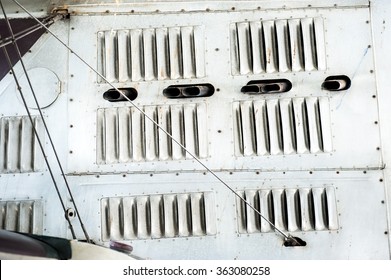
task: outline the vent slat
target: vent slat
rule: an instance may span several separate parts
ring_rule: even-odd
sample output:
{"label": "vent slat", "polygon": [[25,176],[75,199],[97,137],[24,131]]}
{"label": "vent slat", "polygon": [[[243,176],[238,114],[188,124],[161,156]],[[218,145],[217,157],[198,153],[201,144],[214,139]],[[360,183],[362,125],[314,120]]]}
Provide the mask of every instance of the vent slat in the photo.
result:
{"label": "vent slat", "polygon": [[254,74],[259,74],[264,72],[265,66],[264,58],[262,54],[264,53],[263,47],[262,28],[262,23],[258,21],[256,22],[250,22],[251,45],[252,53],[253,64],[253,68],[252,70]]}
{"label": "vent slat", "polygon": [[324,23],[322,18],[315,18],[314,20],[314,24],[315,32],[314,30],[315,36],[316,48],[317,66],[318,70],[326,70],[326,52],[325,48],[326,44],[325,45],[324,28]]}
{"label": "vent slat", "polygon": [[110,164],[110,163],[114,163],[118,161],[118,124],[117,111],[115,110],[105,110],[105,123],[106,137],[105,141],[106,145],[106,155],[105,153],[106,162]]}
{"label": "vent slat", "polygon": [[7,202],[6,207],[5,226],[4,230],[14,231],[18,231],[18,222],[19,210],[18,203],[14,202]]}
{"label": "vent slat", "polygon": [[196,120],[196,133],[197,139],[196,143],[198,143],[198,153],[197,153],[199,158],[204,158],[208,157],[208,137],[207,133],[208,129],[207,124],[207,108],[206,103],[199,103],[201,104],[197,104],[195,116]]}
{"label": "vent slat", "polygon": [[272,230],[271,226],[265,219],[272,221],[272,217],[270,215],[270,207],[271,209],[269,202],[270,191],[268,190],[261,190],[258,192],[260,204],[260,211],[262,215],[262,216],[266,218],[264,219],[260,217],[260,222],[261,232],[268,232]]}
{"label": "vent slat", "polygon": [[140,161],[143,160],[144,156],[144,146],[143,148],[144,139],[143,135],[144,129],[144,118],[142,115],[140,111],[133,107],[131,107],[131,114],[132,142],[132,159],[136,161]]}
{"label": "vent slat", "polygon": [[338,221],[337,205],[336,200],[335,189],[332,187],[327,187],[326,190],[327,203],[328,221],[328,228],[331,230],[339,230]]}
{"label": "vent slat", "polygon": [[130,35],[131,55],[131,71],[132,81],[138,81],[142,80],[143,76],[143,68],[144,64],[143,57],[143,37],[142,30],[140,29],[135,29],[130,31]]}
{"label": "vent slat", "polygon": [[211,192],[205,192],[204,194],[203,192],[204,202],[204,213],[205,217],[206,235],[215,235],[217,232],[216,219],[217,221],[216,212],[216,208],[214,194]]}
{"label": "vent slat", "polygon": [[143,239],[148,238],[150,235],[150,212],[148,208],[149,208],[149,197],[147,196],[138,196],[136,200],[137,214],[137,236],[138,238]]}
{"label": "vent slat", "polygon": [[239,53],[239,65],[240,73],[241,75],[245,75],[250,73],[252,66],[251,68],[252,63],[251,58],[250,40],[249,31],[249,24],[247,23],[238,23],[237,26]]}
{"label": "vent slat", "polygon": [[31,222],[32,222],[31,214],[32,210],[31,204],[32,203],[23,201],[19,203],[19,213],[17,230],[20,232],[32,232],[32,226]]}
{"label": "vent slat", "polygon": [[282,149],[281,148],[281,142],[279,116],[280,116],[279,109],[279,104],[278,100],[268,99],[270,100],[266,100],[268,121],[270,145],[270,154],[273,155],[278,155],[283,153]]}
{"label": "vent slat", "polygon": [[170,28],[169,31],[169,43],[170,61],[171,79],[178,79],[181,77],[182,69],[182,62],[181,64],[182,56],[181,42],[180,38],[181,36],[180,31],[180,27],[176,27],[174,28]]}
{"label": "vent slat", "polygon": [[[165,133],[160,130],[158,130],[159,140],[159,159],[162,160],[168,160],[170,157],[171,152],[170,140],[171,140]],[[171,121],[170,116],[170,107],[168,106],[158,106],[158,122],[160,126],[168,132],[170,132],[171,126],[169,125]]]}
{"label": "vent slat", "polygon": [[21,119],[19,118],[10,118],[9,121],[9,128],[7,144],[8,157],[7,158],[7,169],[12,173],[14,173],[20,170],[20,160],[21,148],[20,144],[21,140],[20,138],[21,134]]}
{"label": "vent slat", "polygon": [[254,151],[253,140],[254,138],[253,133],[254,129],[253,120],[253,113],[252,102],[250,101],[244,101],[246,102],[241,103],[240,109],[242,130],[243,138],[243,153],[246,157],[247,156],[253,155]]}
{"label": "vent slat", "polygon": [[[171,109],[171,122],[172,134],[173,138],[180,142],[183,146],[185,144],[184,141],[183,128],[184,124],[183,113],[183,106],[179,105],[175,105],[170,107]],[[172,156],[173,160],[182,159],[184,155],[183,150],[178,144],[173,141],[172,142]]]}
{"label": "vent slat", "polygon": [[106,128],[105,123],[106,125],[105,118],[105,110],[98,110],[97,113],[97,163],[100,164],[104,163],[106,160],[106,156],[105,158],[106,152]]}
{"label": "vent slat", "polygon": [[122,225],[121,226],[120,220],[119,209],[121,201],[121,199],[120,198],[116,198],[109,201],[108,204],[107,210],[108,214],[108,224],[109,234],[113,239],[114,240],[118,240],[122,238],[121,232],[120,229]]}
{"label": "vent slat", "polygon": [[124,162],[128,161],[131,157],[131,144],[132,142],[130,137],[131,127],[130,123],[131,119],[129,109],[125,107],[122,107],[118,108],[118,122],[119,148],[118,153],[119,151],[119,158],[118,156],[119,161]]}
{"label": "vent slat", "polygon": [[191,217],[192,219],[192,212],[189,206],[190,206],[190,198],[188,194],[178,194],[177,196],[178,210],[178,232],[179,236],[188,236],[191,234],[192,230],[191,226],[192,222]]}
{"label": "vent slat", "polygon": [[300,203],[301,207],[300,209],[301,217],[301,227],[303,231],[307,231],[312,230],[313,226],[311,222],[310,203],[310,201],[309,203],[311,189],[307,188],[302,188],[300,189],[299,190]]}
{"label": "vent slat", "polygon": [[176,209],[177,209],[177,205],[176,196],[174,195],[164,195],[164,213],[165,237],[175,237],[177,233],[177,225],[176,227],[177,215],[176,217],[177,212]]}
{"label": "vent slat", "polygon": [[273,73],[279,70],[278,69],[278,68],[276,56],[276,46],[277,44],[275,36],[275,26],[274,21],[264,21],[263,24],[263,32],[265,48],[266,66],[266,72],[269,73]]}
{"label": "vent slat", "polygon": [[272,191],[273,203],[274,223],[274,224],[277,228],[285,230],[286,228],[284,221],[284,215],[285,217],[283,201],[284,197],[284,190],[282,189],[273,189]]}
{"label": "vent slat", "polygon": [[291,68],[290,63],[290,57],[288,35],[288,31],[287,20],[276,20],[275,25],[277,37],[278,47],[277,45],[278,53],[278,71],[281,72],[286,72],[290,71]]}
{"label": "vent slat", "polygon": [[156,62],[156,46],[155,29],[146,29],[144,30],[143,31],[143,49],[144,65],[145,81],[150,81],[155,79],[156,75],[156,68],[155,70]]}
{"label": "vent slat", "polygon": [[313,19],[311,18],[303,18],[305,19],[301,19],[301,28],[303,44],[304,62],[305,71],[311,71],[316,70],[316,48],[315,43]]}
{"label": "vent slat", "polygon": [[[150,161],[155,160],[156,160],[157,156],[157,133],[155,124],[150,121],[146,121],[145,124],[145,159]],[[152,107],[148,106],[149,107],[145,107],[145,113],[152,119],[156,121],[156,107]]]}
{"label": "vent slat", "polygon": [[309,147],[308,147],[306,139],[307,139],[306,134],[304,118],[304,102],[305,102],[304,98],[297,98],[293,99],[293,109],[295,121],[296,141],[296,146],[297,152],[301,154],[310,152],[309,151]]}
{"label": "vent slat", "polygon": [[[122,200],[122,207],[124,224],[123,227],[123,235],[124,239],[133,239],[137,237],[137,208],[136,203],[134,198],[130,197],[124,197]],[[108,238],[110,237],[106,237],[106,239]]]}
{"label": "vent slat", "polygon": [[[236,196],[235,198],[236,200],[237,209],[236,209],[238,225],[238,232],[241,233],[247,233],[247,217],[246,210],[247,206],[244,204],[240,198]],[[237,192],[239,196],[245,199],[244,191],[239,191]]]}
{"label": "vent slat", "polygon": [[239,75],[240,73],[240,68],[239,57],[240,49],[238,37],[237,26],[236,24],[231,24],[230,27],[230,44],[231,54],[230,52],[231,60],[231,67],[232,75]]}
{"label": "vent slat", "polygon": [[322,200],[322,196],[324,192],[324,189],[317,188],[313,188],[315,189],[312,189],[312,193],[314,206],[314,212],[315,226],[315,230],[325,230],[326,228],[326,224],[324,218],[324,213]]}
{"label": "vent slat", "polygon": [[[185,146],[191,154],[197,155],[196,150],[196,127],[194,115],[195,115],[196,105],[194,104],[184,104],[184,126]],[[186,158],[191,159],[192,159],[192,155],[191,157],[190,154],[186,153]]]}
{"label": "vent slat", "polygon": [[205,217],[204,198],[202,193],[192,193],[190,197],[191,201],[191,208],[192,230],[192,234],[195,236],[199,236],[206,235],[205,227],[204,222]]}
{"label": "vent slat", "polygon": [[[164,217],[163,206],[163,201],[162,196],[158,195],[153,195],[155,196],[150,196],[150,216],[151,216],[150,220],[151,234],[150,232],[151,238],[161,238],[164,234],[163,230],[164,226],[163,215]],[[127,239],[131,239],[133,238],[129,238]]]}
{"label": "vent slat", "polygon": [[195,49],[194,42],[194,38],[193,27],[182,27],[181,30],[181,43],[182,49],[183,71],[183,78],[191,78],[195,77],[195,61],[194,53]]}
{"label": "vent slat", "polygon": [[33,132],[33,128],[31,124],[31,122],[28,118],[24,118],[20,121],[22,121],[21,139],[20,152],[21,150],[20,159],[20,168],[21,172],[27,172],[33,170],[34,170],[34,145],[35,137]]}
{"label": "vent slat", "polygon": [[281,118],[283,141],[283,148],[284,154],[291,154],[296,152],[295,146],[294,143],[294,137],[295,137],[293,129],[292,116],[292,100],[288,99],[282,99],[279,103],[280,106]]}
{"label": "vent slat", "polygon": [[290,39],[291,59],[292,71],[296,71],[295,72],[304,70],[303,69],[302,60],[302,52],[300,23],[300,19],[291,19],[293,20],[288,20],[289,32]]}
{"label": "vent slat", "polygon": [[[246,210],[247,216],[247,222],[246,220],[247,228],[247,233],[253,233],[259,231],[259,215],[252,209],[248,206],[247,207],[247,212]],[[245,198],[247,203],[248,203],[256,209],[258,209],[259,208],[257,200],[257,191],[255,190],[246,190],[245,193]]]}
{"label": "vent slat", "polygon": [[297,190],[293,189],[286,189],[285,192],[286,197],[287,215],[288,231],[291,232],[298,231],[299,229],[299,223],[297,215],[298,210],[297,212],[296,198]]}
{"label": "vent slat", "polygon": [[169,77],[170,70],[169,67],[169,59],[168,52],[169,54],[168,37],[168,32],[167,28],[158,28],[160,29],[156,29],[156,45],[157,67],[157,76],[158,80],[162,80],[170,78]]}
{"label": "vent slat", "polygon": [[105,32],[105,41],[104,45],[105,59],[105,75],[106,79],[110,82],[116,82],[117,66],[116,62],[117,52],[117,33],[113,31],[108,31],[110,32]]}
{"label": "vent slat", "polygon": [[321,135],[321,129],[318,117],[318,99],[314,97],[309,97],[305,99],[307,111],[308,113],[308,125],[309,131],[310,145],[310,149],[311,153],[317,153],[321,151],[322,150]]}
{"label": "vent slat", "polygon": [[326,97],[320,97],[319,100],[320,125],[320,127],[322,134],[323,151],[326,152],[332,152],[332,140],[331,125],[331,121],[329,99]]}
{"label": "vent slat", "polygon": [[265,100],[256,100],[258,101],[254,101],[253,105],[254,109],[254,113],[256,140],[256,151],[258,156],[266,155],[269,153],[268,142],[268,136],[269,132],[265,123],[266,108],[266,104]]}
{"label": "vent slat", "polygon": [[119,82],[124,82],[130,79],[129,71],[129,67],[128,66],[130,61],[129,44],[129,31],[127,30],[120,30],[122,31],[118,31],[118,78]]}

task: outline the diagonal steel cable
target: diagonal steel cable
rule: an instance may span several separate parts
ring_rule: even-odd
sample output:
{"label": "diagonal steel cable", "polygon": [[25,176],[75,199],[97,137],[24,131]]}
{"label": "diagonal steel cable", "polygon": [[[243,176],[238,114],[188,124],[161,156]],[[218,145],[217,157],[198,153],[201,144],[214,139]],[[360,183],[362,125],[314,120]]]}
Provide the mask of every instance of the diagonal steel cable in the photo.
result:
{"label": "diagonal steel cable", "polygon": [[[76,215],[79,221],[87,242],[90,242],[89,236],[83,223],[71,191],[61,163],[48,128],[40,106],[38,101],[30,79],[27,70],[23,61],[21,53],[17,43],[15,39],[15,35],[11,26],[8,18],[5,11],[1,0],[0,1],[0,5],[10,33],[12,38],[12,43],[13,43],[22,67],[27,79],[33,98],[38,110],[40,115],[51,146],[55,156],[58,165],[66,186],[68,192],[75,209]],[[46,25],[41,25],[44,26],[46,29]]]}
{"label": "diagonal steel cable", "polygon": [[[283,236],[286,241],[290,241],[295,244],[300,245],[298,241],[294,237],[289,234],[285,233],[274,225],[271,221],[262,215],[261,212],[248,202],[213,171],[192,153],[181,143],[177,140],[167,131],[157,123],[154,119],[149,116],[139,107],[122,92],[93,67],[87,62],[64,42],[57,36],[48,28],[42,25],[46,30],[74,55],[84,64],[101,78],[124,98],[146,118],[150,121],[159,129],[164,133],[174,142],[182,148],[188,154],[212,175],[233,193],[237,197],[251,209],[256,213],[263,219],[277,232]],[[39,23],[41,22],[33,15],[23,6],[16,0],[11,0],[16,4],[22,9],[31,17]]]}

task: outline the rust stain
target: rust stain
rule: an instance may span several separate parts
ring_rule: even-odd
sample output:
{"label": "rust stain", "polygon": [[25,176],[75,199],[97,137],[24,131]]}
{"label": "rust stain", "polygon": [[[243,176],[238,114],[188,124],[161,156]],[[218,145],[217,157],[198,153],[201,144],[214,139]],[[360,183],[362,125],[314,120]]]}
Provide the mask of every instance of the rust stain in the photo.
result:
{"label": "rust stain", "polygon": [[267,64],[270,64],[271,62],[271,58],[272,52],[271,48],[268,48],[267,51]]}

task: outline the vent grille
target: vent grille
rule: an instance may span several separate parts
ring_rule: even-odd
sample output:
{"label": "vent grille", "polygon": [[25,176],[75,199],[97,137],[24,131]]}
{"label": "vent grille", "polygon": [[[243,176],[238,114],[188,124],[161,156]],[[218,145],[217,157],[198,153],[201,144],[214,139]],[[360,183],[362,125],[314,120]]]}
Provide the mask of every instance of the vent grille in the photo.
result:
{"label": "vent grille", "polygon": [[[257,190],[246,190],[239,193],[248,203],[256,208],[263,216],[274,224],[278,229],[291,232],[298,231],[305,231],[338,230],[338,216],[336,202],[335,191],[333,187],[327,187],[325,188],[311,188],[289,189]],[[237,209],[239,233],[272,232],[273,228],[242,201],[237,198]]]}
{"label": "vent grille", "polygon": [[[9,173],[32,172],[41,170],[43,166],[43,158],[30,121],[26,115],[22,117],[4,117],[0,119],[0,173]],[[44,143],[44,131],[41,119],[37,117],[33,117],[34,125],[37,132],[42,142]]]}
{"label": "vent grille", "polygon": [[38,201],[4,201],[0,202],[0,228],[6,230],[35,234],[42,234],[43,228],[43,205],[41,201],[37,200]]}
{"label": "vent grille", "polygon": [[236,117],[236,134],[235,138],[236,146],[236,155],[239,156],[294,154],[328,152],[332,152],[331,130],[329,100],[327,97],[310,97],[306,98],[280,99],[234,102],[234,113]]}
{"label": "vent grille", "polygon": [[326,70],[325,46],[323,20],[322,18],[305,18],[303,19],[296,19],[268,21],[242,22],[231,24],[230,28],[231,32],[231,49],[232,75],[241,75],[267,73],[297,71]]}
{"label": "vent grille", "polygon": [[98,67],[101,72],[109,82],[146,81],[170,79],[177,79],[200,78],[205,77],[205,61],[204,26],[188,26],[186,27],[175,27],[151,29],[114,30],[98,32]]}
{"label": "vent grille", "polygon": [[102,221],[102,241],[115,240],[183,237],[213,235],[216,234],[216,216],[214,194],[211,192],[195,193],[151,195],[127,197],[105,198],[101,199]]}
{"label": "vent grille", "polygon": [[[120,108],[111,108],[98,110],[97,160],[99,164],[121,163],[125,162],[134,161],[177,160],[191,158],[178,144],[174,142],[163,132],[159,129],[139,111],[133,107],[122,107]],[[152,106],[147,106],[143,108],[144,112],[154,120],[192,153],[201,158],[206,158],[208,154],[207,127],[206,103],[200,103],[198,104]]]}

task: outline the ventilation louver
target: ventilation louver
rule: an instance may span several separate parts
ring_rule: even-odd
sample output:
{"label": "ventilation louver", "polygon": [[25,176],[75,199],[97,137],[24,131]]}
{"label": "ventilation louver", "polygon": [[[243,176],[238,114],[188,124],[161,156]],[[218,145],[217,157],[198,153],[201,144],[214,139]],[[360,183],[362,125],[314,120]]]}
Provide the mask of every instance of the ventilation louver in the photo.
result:
{"label": "ventilation louver", "polygon": [[[0,173],[10,173],[33,172],[42,170],[43,166],[43,157],[36,137],[35,136],[33,127],[28,117],[26,115],[21,117],[4,117],[0,119]],[[44,129],[42,121],[39,117],[33,117],[34,126],[43,144],[44,144]]]}
{"label": "ventilation louver", "polygon": [[198,236],[212,235],[216,234],[216,216],[214,194],[211,192],[197,193],[167,194],[157,195],[146,195],[127,197],[120,197],[104,198],[101,200],[102,228],[102,237],[103,241],[114,240],[144,239],[155,238],[168,238]]}
{"label": "ventilation louver", "polygon": [[[177,160],[191,158],[179,145],[174,142],[163,132],[159,129],[139,111],[133,107],[123,107],[119,108],[98,109],[97,152],[97,161],[99,164],[122,163],[136,161]],[[194,104],[153,106],[145,106],[143,109],[145,113],[153,119],[191,152],[199,158],[206,158],[208,154],[207,127],[206,103]]]}
{"label": "ventilation louver", "polygon": [[205,76],[205,63],[204,26],[187,26],[185,27],[176,27],[148,29],[115,30],[98,32],[98,67],[101,72],[109,82],[145,81],[173,79],[201,78]]}
{"label": "ventilation louver", "polygon": [[[274,224],[278,229],[291,232],[300,231],[338,230],[338,216],[336,202],[335,191],[333,187],[327,187],[325,188],[310,188],[288,189],[256,190],[249,190],[238,192],[248,203],[256,208],[263,216]],[[272,232],[274,228],[242,201],[237,198],[237,205],[238,225],[239,233]]]}
{"label": "ventilation louver", "polygon": [[34,201],[30,200],[28,201],[0,201],[0,228],[5,230],[21,232],[25,233],[38,234],[42,234],[43,230],[43,206],[42,202],[38,200]]}
{"label": "ventilation louver", "polygon": [[280,99],[275,99],[234,102],[236,155],[239,156],[294,154],[332,152],[331,129],[329,103],[328,97],[308,97],[306,98]]}
{"label": "ventilation louver", "polygon": [[232,75],[240,75],[295,71],[302,71],[325,70],[326,66],[325,47],[323,18],[302,18],[304,19],[272,20],[234,23],[230,25],[231,35],[231,51]]}

